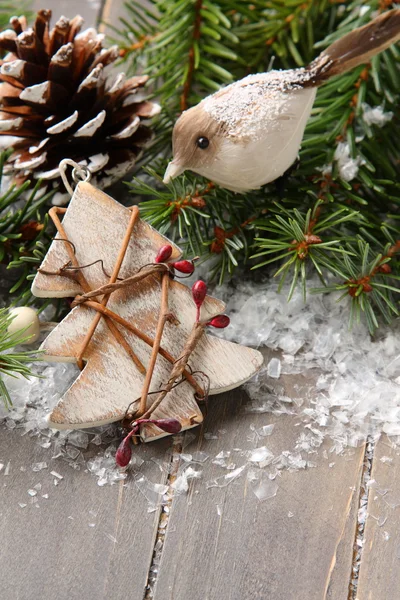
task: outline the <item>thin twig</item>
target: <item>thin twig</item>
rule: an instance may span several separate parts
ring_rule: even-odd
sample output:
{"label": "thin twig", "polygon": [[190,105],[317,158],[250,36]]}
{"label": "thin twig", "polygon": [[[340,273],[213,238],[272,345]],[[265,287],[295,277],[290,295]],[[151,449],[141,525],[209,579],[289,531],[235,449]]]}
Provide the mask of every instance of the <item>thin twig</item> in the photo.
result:
{"label": "thin twig", "polygon": [[[107,317],[120,324],[133,333],[146,344],[152,347],[154,343],[154,339],[144,333],[132,324],[119,315],[108,308],[103,306],[97,302],[88,300],[86,303],[87,306],[99,312],[104,316]],[[204,397],[204,391],[188,370],[184,370],[183,373],[188,382],[195,390],[197,395]],[[161,347],[159,349],[159,354],[171,364],[176,364],[176,359],[171,354]]]}
{"label": "thin twig", "polygon": [[183,373],[186,367],[191,354],[195,348],[198,342],[203,334],[206,324],[201,322],[195,322],[183,350],[182,354],[173,367],[167,383],[154,402],[142,416],[140,417],[144,419],[149,417],[160,404],[168,393],[172,390],[176,381]]}
{"label": "thin twig", "polygon": [[202,20],[201,15],[203,0],[196,0],[194,7],[194,23],[192,37],[193,41],[189,51],[188,64],[182,92],[180,99],[180,107],[182,112],[188,108],[188,99],[191,91],[193,75],[195,68],[195,55],[194,44],[200,39],[201,23]]}
{"label": "thin twig", "polygon": [[161,305],[154,342],[149,363],[147,369],[147,371],[143,385],[138,412],[139,415],[144,413],[146,409],[147,398],[157,358],[165,325],[170,316],[169,311],[168,297],[169,289],[169,272],[165,272],[162,277],[161,286]]}
{"label": "thin twig", "polygon": [[[129,243],[133,229],[139,217],[139,210],[137,206],[131,208],[131,217],[120,248],[109,283],[111,284],[115,283],[119,274]],[[97,312],[86,334],[77,357],[78,365],[83,364],[83,356],[87,348],[101,318],[101,314]],[[104,307],[108,302],[110,294],[105,294],[100,302]]]}
{"label": "thin twig", "polygon": [[[62,237],[65,243],[65,247],[70,259],[71,264],[79,267],[75,252],[76,252],[75,246],[68,240],[67,235],[58,215],[61,214],[65,214],[67,209],[59,207],[54,207],[48,212],[55,225],[57,230]],[[145,373],[145,368],[128,344],[122,334],[114,323],[109,317],[105,316],[105,321],[107,326],[114,337],[123,347],[134,361],[141,373]],[[91,288],[82,271],[78,270],[70,277],[77,281],[84,292],[90,292]],[[82,370],[84,366],[82,358],[78,363],[78,367]],[[67,273],[64,274],[66,277]]]}

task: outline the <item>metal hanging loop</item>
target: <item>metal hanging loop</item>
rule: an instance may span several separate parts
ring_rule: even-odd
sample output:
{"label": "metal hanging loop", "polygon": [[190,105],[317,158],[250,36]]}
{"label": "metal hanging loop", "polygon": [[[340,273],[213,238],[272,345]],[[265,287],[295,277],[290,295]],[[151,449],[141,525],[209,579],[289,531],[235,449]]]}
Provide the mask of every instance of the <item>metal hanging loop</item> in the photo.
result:
{"label": "metal hanging loop", "polygon": [[72,177],[73,181],[77,184],[80,182],[89,182],[91,178],[91,172],[87,166],[80,165],[71,159],[63,159],[59,165],[59,169],[62,180],[66,189],[72,197],[74,190],[69,183],[66,172],[68,166],[72,167]]}

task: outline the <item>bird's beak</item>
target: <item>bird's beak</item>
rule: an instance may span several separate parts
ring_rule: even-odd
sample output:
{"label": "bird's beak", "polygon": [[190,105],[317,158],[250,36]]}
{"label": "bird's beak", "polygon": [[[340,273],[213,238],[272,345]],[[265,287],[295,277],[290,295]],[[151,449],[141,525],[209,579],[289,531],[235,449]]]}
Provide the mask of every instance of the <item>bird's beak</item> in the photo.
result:
{"label": "bird's beak", "polygon": [[171,180],[175,178],[181,174],[185,171],[184,167],[178,164],[173,161],[171,161],[168,165],[164,176],[163,183],[167,184],[171,182]]}

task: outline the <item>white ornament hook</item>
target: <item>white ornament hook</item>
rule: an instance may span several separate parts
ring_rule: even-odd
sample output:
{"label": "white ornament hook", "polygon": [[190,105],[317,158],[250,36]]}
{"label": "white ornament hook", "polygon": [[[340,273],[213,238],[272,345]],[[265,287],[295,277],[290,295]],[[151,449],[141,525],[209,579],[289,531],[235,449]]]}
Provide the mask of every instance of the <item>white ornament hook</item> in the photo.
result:
{"label": "white ornament hook", "polygon": [[72,166],[72,178],[75,183],[84,182],[89,182],[91,178],[91,173],[88,167],[77,163],[71,159],[64,159],[60,162],[59,167],[60,175],[64,184],[64,185],[68,192],[72,196],[74,191],[69,182],[67,178],[66,171],[68,166]]}

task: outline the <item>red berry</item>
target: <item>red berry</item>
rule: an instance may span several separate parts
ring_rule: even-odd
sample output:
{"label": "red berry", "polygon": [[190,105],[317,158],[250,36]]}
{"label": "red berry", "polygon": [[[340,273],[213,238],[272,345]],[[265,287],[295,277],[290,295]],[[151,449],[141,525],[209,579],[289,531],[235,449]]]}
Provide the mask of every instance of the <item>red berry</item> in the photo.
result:
{"label": "red berry", "polygon": [[230,318],[226,315],[218,315],[212,319],[206,324],[208,325],[217,328],[226,328],[230,323]]}
{"label": "red berry", "polygon": [[198,280],[193,284],[192,289],[192,295],[195,305],[196,303],[197,308],[200,308],[203,303],[207,293],[207,286],[202,280]]}
{"label": "red berry", "polygon": [[167,245],[162,246],[159,250],[156,256],[155,261],[157,263],[161,263],[165,262],[171,257],[173,249],[171,245],[167,243]]}
{"label": "red berry", "polygon": [[133,431],[125,437],[117,449],[115,457],[117,465],[120,467],[124,467],[128,465],[131,459],[132,455],[132,451],[131,438]]}
{"label": "red berry", "polygon": [[183,260],[172,263],[173,268],[182,273],[187,274],[191,274],[193,273],[195,268],[193,262],[191,261],[186,260]]}
{"label": "red berry", "polygon": [[151,422],[164,431],[168,433],[175,434],[180,432],[182,427],[180,422],[176,419],[172,418],[167,418],[163,419],[159,419],[153,420]]}

